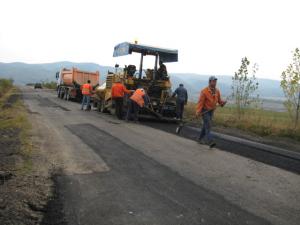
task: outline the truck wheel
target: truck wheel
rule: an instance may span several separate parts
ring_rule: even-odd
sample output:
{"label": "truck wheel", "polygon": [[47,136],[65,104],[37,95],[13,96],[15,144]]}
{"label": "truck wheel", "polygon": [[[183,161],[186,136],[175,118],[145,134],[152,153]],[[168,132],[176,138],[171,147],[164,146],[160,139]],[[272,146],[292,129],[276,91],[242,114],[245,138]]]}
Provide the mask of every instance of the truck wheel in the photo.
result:
{"label": "truck wheel", "polygon": [[57,96],[59,99],[60,95],[61,89],[62,88],[58,87],[57,92]]}
{"label": "truck wheel", "polygon": [[70,99],[70,93],[68,91],[67,94],[66,100],[69,101]]}
{"label": "truck wheel", "polygon": [[65,89],[65,98],[64,98],[67,102],[69,99],[69,90],[67,89]]}
{"label": "truck wheel", "polygon": [[67,95],[68,91],[69,90],[65,89],[64,94],[64,100],[66,100]]}
{"label": "truck wheel", "polygon": [[65,90],[64,88],[61,88],[60,93],[60,98],[63,99],[64,98]]}

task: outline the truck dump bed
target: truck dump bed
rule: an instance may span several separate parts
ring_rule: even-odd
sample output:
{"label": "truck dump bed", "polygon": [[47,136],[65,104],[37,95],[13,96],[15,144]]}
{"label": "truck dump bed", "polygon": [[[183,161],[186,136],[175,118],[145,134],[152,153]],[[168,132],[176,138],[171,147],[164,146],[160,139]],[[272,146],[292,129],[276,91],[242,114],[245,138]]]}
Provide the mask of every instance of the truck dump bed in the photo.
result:
{"label": "truck dump bed", "polygon": [[66,86],[73,86],[74,84],[75,83],[79,85],[82,85],[88,81],[86,80],[90,80],[92,86],[99,84],[99,71],[93,72],[81,71],[75,68],[70,69],[72,70],[64,69],[61,72],[61,83]]}

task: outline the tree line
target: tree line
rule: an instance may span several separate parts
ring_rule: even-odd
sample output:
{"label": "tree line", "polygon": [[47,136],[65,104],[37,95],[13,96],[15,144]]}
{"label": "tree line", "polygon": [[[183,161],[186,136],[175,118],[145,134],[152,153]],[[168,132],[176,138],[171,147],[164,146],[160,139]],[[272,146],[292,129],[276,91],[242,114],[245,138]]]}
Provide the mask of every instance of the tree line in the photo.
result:
{"label": "tree line", "polygon": [[[241,64],[238,70],[234,74],[232,78],[232,87],[231,85],[232,92],[231,97],[236,107],[237,119],[240,119],[244,114],[246,109],[255,104],[257,105],[260,101],[257,91],[259,84],[256,78],[256,74],[258,70],[257,64],[251,65],[249,59],[245,57],[241,59]],[[299,125],[300,98],[300,51],[297,47],[292,53],[292,61],[282,73],[281,76],[281,82],[280,84],[286,98],[284,105],[289,114],[292,123],[293,123],[295,130]]]}

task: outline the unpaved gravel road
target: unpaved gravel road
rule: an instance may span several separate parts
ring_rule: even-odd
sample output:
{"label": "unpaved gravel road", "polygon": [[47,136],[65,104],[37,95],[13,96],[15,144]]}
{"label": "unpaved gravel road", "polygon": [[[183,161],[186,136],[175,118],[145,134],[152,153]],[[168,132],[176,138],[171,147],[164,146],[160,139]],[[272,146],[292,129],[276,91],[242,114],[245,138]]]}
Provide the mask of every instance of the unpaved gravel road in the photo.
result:
{"label": "unpaved gravel road", "polygon": [[58,99],[53,91],[35,90],[27,87],[22,89],[25,102],[31,115],[33,123],[33,128],[36,134],[35,141],[40,147],[40,151],[47,155],[48,160],[58,172],[55,177],[55,198],[48,203],[44,224],[83,224],[90,225],[99,224],[176,225],[209,224],[213,225],[226,224],[277,224],[298,225],[300,220],[300,176],[296,174],[240,156],[216,149],[212,150],[198,144],[194,141],[187,139],[162,131],[150,127],[117,121],[111,116],[94,112],[81,112],[79,104]]}

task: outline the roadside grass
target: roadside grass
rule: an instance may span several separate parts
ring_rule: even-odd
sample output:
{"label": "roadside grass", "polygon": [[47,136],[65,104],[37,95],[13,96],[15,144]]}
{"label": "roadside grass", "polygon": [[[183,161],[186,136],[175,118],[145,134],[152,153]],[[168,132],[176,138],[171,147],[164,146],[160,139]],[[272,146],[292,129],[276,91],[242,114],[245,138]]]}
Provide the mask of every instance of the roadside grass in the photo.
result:
{"label": "roadside grass", "polygon": [[[246,109],[243,115],[239,119],[234,106],[227,106],[222,108],[220,107],[217,108],[214,115],[214,125],[219,126],[225,127],[234,128],[251,133],[264,137],[266,136],[275,137],[285,137],[300,141],[300,123],[297,129],[294,129],[294,125],[293,125],[287,112],[277,112],[260,109]],[[185,115],[187,121],[195,123],[194,114],[195,116],[196,103],[190,103],[186,106]]]}
{"label": "roadside grass", "polygon": [[56,89],[57,85],[57,83],[52,81],[53,82],[44,82],[43,81],[42,86],[49,89]]}
{"label": "roadside grass", "polygon": [[13,87],[13,80],[9,79],[0,79],[0,98],[5,95],[5,93]]}
{"label": "roadside grass", "polygon": [[[31,142],[30,133],[31,125],[28,119],[28,113],[24,105],[20,95],[20,91],[16,87],[12,86],[10,88],[6,88],[6,93],[1,96],[0,101],[0,130],[5,129],[17,130],[17,137],[13,137],[20,142],[20,150],[18,154],[22,155],[23,161],[22,165],[18,165],[21,167],[16,168],[18,172],[22,173],[32,169],[32,165],[31,158],[33,148]],[[13,98],[11,97],[15,95],[18,97]]]}

